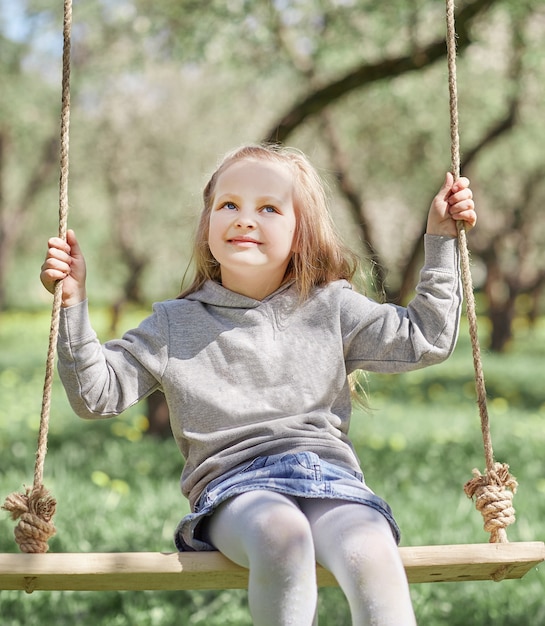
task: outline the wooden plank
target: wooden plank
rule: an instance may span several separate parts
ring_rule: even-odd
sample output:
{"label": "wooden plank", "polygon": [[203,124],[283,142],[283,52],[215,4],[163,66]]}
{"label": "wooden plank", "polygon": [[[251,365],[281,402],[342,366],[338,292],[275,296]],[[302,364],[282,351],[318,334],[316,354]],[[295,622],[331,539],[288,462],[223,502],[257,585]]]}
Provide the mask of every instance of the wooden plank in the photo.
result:
{"label": "wooden plank", "polygon": [[495,580],[520,578],[545,559],[545,542],[519,542],[515,543],[498,543],[428,546],[399,548],[410,583],[434,582],[452,582],[474,580]]}
{"label": "wooden plank", "polygon": [[[32,591],[37,590],[73,590],[90,591],[113,590],[181,590],[246,588],[248,580],[247,570],[236,565],[217,552],[191,553],[88,553],[0,554],[0,589]],[[504,578],[519,578],[545,559],[545,544],[541,542],[521,542],[517,543],[423,546],[399,548],[410,583],[481,580],[493,580],[500,575]],[[317,567],[318,586],[333,586],[337,584],[333,576],[321,567]]]}

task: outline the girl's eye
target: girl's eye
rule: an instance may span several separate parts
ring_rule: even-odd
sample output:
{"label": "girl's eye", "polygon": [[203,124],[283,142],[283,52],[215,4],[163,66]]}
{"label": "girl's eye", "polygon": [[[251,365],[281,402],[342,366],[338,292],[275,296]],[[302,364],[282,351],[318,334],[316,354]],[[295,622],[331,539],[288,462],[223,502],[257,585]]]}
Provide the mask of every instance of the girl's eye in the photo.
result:
{"label": "girl's eye", "polygon": [[263,212],[268,213],[276,213],[277,211],[275,207],[268,205],[269,206],[264,206],[262,209]]}
{"label": "girl's eye", "polygon": [[237,206],[232,202],[225,202],[222,206],[222,208],[225,208],[231,210],[236,210],[237,208]]}

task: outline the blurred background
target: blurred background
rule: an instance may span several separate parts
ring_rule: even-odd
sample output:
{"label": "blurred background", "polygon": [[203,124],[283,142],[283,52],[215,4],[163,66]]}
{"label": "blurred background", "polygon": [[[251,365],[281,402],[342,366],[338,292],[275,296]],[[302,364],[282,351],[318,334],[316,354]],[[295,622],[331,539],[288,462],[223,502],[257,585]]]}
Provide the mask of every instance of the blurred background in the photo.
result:
{"label": "blurred background", "polygon": [[[373,297],[404,303],[412,296],[422,259],[422,240],[428,207],[451,164],[444,1],[428,0],[75,0],[73,9],[69,203],[69,226],[76,230],[87,259],[90,303],[102,339],[139,322],[153,301],[175,297],[190,275],[190,250],[204,184],[225,152],[245,142],[278,141],[306,151],[328,184],[333,216],[344,238],[361,255],[365,274],[364,289]],[[540,449],[545,442],[543,377],[545,250],[545,6],[542,0],[460,0],[457,4],[458,80],[462,173],[471,179],[479,217],[478,227],[468,235],[492,408],[499,414],[500,450],[512,453],[530,485],[523,507],[531,521],[519,525],[517,539],[541,539],[536,506],[544,512],[545,481]],[[59,0],[0,0],[0,483],[7,495],[31,470],[51,298],[38,281],[48,238],[57,233],[63,1]],[[356,444],[376,475],[383,474],[387,499],[398,496],[408,544],[485,540],[476,518],[477,539],[457,529],[468,505],[457,490],[475,463],[482,465],[468,342],[463,334],[450,368],[400,377],[370,379],[372,403],[387,417],[372,416],[371,432],[355,430]],[[141,407],[107,427],[75,422],[58,387],[49,461],[54,483],[67,495],[78,472],[116,513],[106,538],[60,514],[65,539],[56,539],[55,550],[142,549],[142,543],[127,544],[128,501],[153,502],[158,529],[148,518],[148,549],[172,549],[169,536],[179,516],[176,477],[182,463],[156,406]],[[247,612],[237,594],[176,596],[177,600],[155,600],[133,615],[142,599],[73,600],[63,614],[54,614],[55,595],[20,602],[21,596],[2,591],[0,606],[8,626],[50,623],[73,623],[75,613],[82,624],[247,624]],[[545,624],[542,573],[529,582],[507,584],[511,595],[478,587],[421,586],[413,593],[423,624]],[[438,492],[440,463],[463,464],[453,487],[445,477],[445,489],[452,493],[453,520],[432,530],[434,515],[423,502],[422,484]],[[336,595],[322,607],[323,624],[349,624]],[[151,479],[158,460],[168,463],[169,497]],[[87,522],[97,499],[74,498]],[[10,523],[2,519],[1,548],[11,550]],[[414,422],[406,423],[407,398],[413,403]],[[160,436],[151,443],[143,443],[151,431]],[[405,510],[404,498],[419,509]],[[33,621],[39,607],[43,621]]]}
{"label": "blurred background", "polygon": [[[143,303],[176,295],[189,261],[190,242],[201,206],[200,191],[222,154],[239,144],[269,139],[294,145],[306,151],[330,185],[334,218],[353,247],[373,262],[369,290],[403,302],[414,284],[428,205],[450,164],[444,3],[437,0],[396,0],[386,3],[362,0],[159,0],[75,0],[73,17],[70,224],[78,233],[88,258],[91,301],[104,304]],[[545,198],[545,168],[543,110],[545,83],[545,7],[537,0],[477,0],[459,3],[457,19],[459,96],[462,172],[472,180],[481,222],[470,239],[476,283],[493,326],[493,349],[502,350],[509,341],[514,313],[523,313],[530,322],[539,314],[545,273],[545,220],[539,218]],[[48,236],[57,232],[58,148],[62,38],[62,1],[56,0],[0,1],[0,309],[31,308],[50,302],[36,279]]]}

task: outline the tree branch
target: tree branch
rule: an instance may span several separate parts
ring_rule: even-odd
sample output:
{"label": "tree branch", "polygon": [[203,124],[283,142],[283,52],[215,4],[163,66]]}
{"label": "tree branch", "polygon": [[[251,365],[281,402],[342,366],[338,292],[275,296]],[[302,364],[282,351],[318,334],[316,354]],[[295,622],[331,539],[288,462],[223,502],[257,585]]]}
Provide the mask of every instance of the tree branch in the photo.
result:
{"label": "tree branch", "polygon": [[[284,142],[289,135],[306,119],[319,113],[327,106],[355,90],[369,84],[393,77],[428,66],[446,55],[446,46],[444,38],[437,41],[408,55],[384,60],[375,64],[368,64],[360,66],[339,79],[328,84],[312,92],[295,105],[276,123],[266,136],[266,142]],[[473,19],[489,8],[496,0],[476,0],[459,11],[457,19],[458,50],[464,49],[471,43],[470,30]]]}
{"label": "tree branch", "polygon": [[377,249],[373,244],[374,239],[359,190],[350,178],[347,160],[335,131],[335,126],[328,110],[324,110],[320,115],[323,136],[329,151],[334,173],[340,192],[346,201],[353,220],[359,231],[361,244],[366,250],[370,258],[374,287],[377,294],[383,294],[385,290],[386,273],[384,264]]}

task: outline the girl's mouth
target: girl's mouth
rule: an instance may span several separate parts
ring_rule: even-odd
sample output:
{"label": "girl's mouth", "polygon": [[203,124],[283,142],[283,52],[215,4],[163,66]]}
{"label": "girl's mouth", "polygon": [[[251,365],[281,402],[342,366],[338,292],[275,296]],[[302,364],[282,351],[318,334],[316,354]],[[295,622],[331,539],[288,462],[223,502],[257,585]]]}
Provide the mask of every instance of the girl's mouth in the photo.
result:
{"label": "girl's mouth", "polygon": [[246,237],[234,237],[236,238],[229,239],[228,242],[229,243],[245,247],[249,247],[256,246],[261,244],[261,242],[252,238]]}

